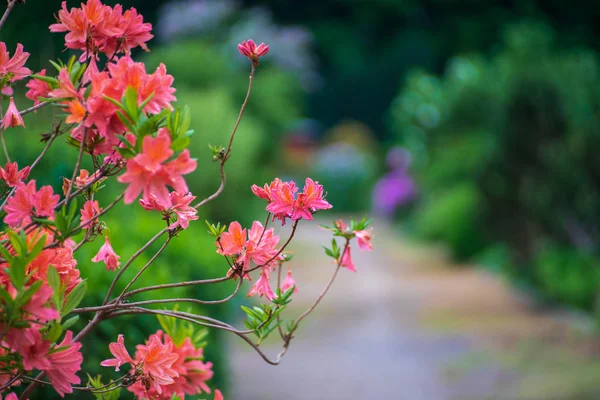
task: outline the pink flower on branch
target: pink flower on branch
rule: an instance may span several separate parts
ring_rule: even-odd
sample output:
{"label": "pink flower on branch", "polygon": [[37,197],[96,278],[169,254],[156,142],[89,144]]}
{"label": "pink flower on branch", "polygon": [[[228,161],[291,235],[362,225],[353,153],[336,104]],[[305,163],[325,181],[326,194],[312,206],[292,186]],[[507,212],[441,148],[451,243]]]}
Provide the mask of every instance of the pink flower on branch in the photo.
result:
{"label": "pink flower on branch", "polygon": [[102,211],[97,200],[89,200],[84,203],[83,209],[81,209],[81,221],[80,226],[87,228],[91,228],[95,224],[98,222],[96,216]]}
{"label": "pink flower on branch", "polygon": [[282,293],[284,293],[293,287],[294,287],[294,293],[298,293],[298,288],[295,281],[292,276],[291,270],[288,270],[286,277],[280,287]]}
{"label": "pink flower on branch", "polygon": [[[26,86],[29,89],[26,95],[27,98],[34,101],[34,105],[38,105],[41,101],[40,102],[40,98],[48,98],[51,96],[49,94],[52,90],[52,88],[48,82],[38,79],[32,78],[34,79],[30,79]],[[42,76],[46,76],[46,70],[44,69],[36,74]]]}
{"label": "pink flower on branch", "polygon": [[57,345],[54,352],[50,353],[48,359],[51,364],[49,368],[44,369],[47,374],[51,384],[61,397],[64,397],[64,394],[73,392],[71,385],[81,383],[80,379],[76,374],[81,368],[81,364],[84,360],[80,350],[82,346],[81,343],[76,343],[72,341],[73,335],[71,331],[67,331],[65,337],[61,343]]}
{"label": "pink flower on branch", "polygon": [[119,182],[129,184],[125,193],[125,203],[130,205],[142,192],[145,202],[152,202],[151,195],[155,195],[160,204],[170,204],[170,197],[167,185],[172,187],[180,193],[188,193],[188,187],[182,176],[195,170],[197,164],[195,160],[190,159],[188,149],[184,150],[175,160],[165,163],[173,154],[173,150],[170,149],[171,139],[167,129],[162,129],[156,138],[149,136],[144,137],[141,153],[128,160],[125,173],[117,178]]}
{"label": "pink flower on branch", "polygon": [[0,42],[0,80],[6,79],[10,82],[15,82],[25,78],[31,74],[31,70],[23,66],[29,57],[29,53],[23,51],[23,45],[18,43],[15,52],[12,58],[11,57],[4,42]]}
{"label": "pink flower on branch", "polygon": [[116,371],[119,371],[122,365],[127,364],[135,365],[135,361],[132,359],[124,345],[124,336],[119,333],[117,342],[110,343],[109,348],[111,352],[115,358],[102,361],[100,365],[108,367],[110,366],[114,366]]}
{"label": "pink flower on branch", "polygon": [[5,168],[0,167],[0,178],[5,182],[7,186],[12,187],[16,186],[28,177],[31,167],[27,166],[19,171],[17,162],[12,163],[7,163]]}
{"label": "pink flower on branch", "polygon": [[310,178],[306,178],[304,187],[302,192],[297,195],[298,189],[294,181],[283,182],[277,178],[269,184],[265,184],[263,188],[253,185],[251,189],[256,196],[268,202],[266,210],[273,214],[274,218],[280,219],[284,225],[287,217],[296,220],[302,219],[313,220],[312,214],[318,211],[332,208],[331,204],[326,201],[322,186]]}
{"label": "pink flower on branch", "polygon": [[113,8],[103,4],[98,0],[88,0],[86,4],[81,4],[81,8],[75,8],[67,9],[66,1],[62,3],[62,9],[58,12],[57,23],[50,26],[50,32],[67,32],[65,39],[65,44],[67,48],[83,51],[81,60],[94,56],[100,51],[110,57],[119,52],[129,53],[132,48],[140,47],[148,52],[146,43],[154,36],[150,33],[152,29],[151,24],[143,22],[143,17],[137,13],[136,9],[132,8],[124,12],[121,5],[117,5]]}
{"label": "pink flower on branch", "polygon": [[250,59],[255,66],[258,65],[259,58],[267,54],[269,50],[269,46],[263,43],[257,46],[253,40],[251,39],[238,44],[238,51],[244,56]]}
{"label": "pink flower on branch", "polygon": [[117,255],[113,249],[107,236],[106,235],[104,245],[100,248],[97,254],[92,258],[92,262],[104,262],[107,270],[113,271],[120,267],[120,256]]}
{"label": "pink flower on branch", "polygon": [[359,249],[364,250],[365,250],[369,251],[373,249],[371,241],[372,235],[372,229],[366,229],[364,230],[360,230],[354,231],[355,236],[356,236]]}
{"label": "pink flower on branch", "polygon": [[255,295],[259,295],[260,297],[265,296],[267,300],[272,301],[276,297],[270,285],[269,280],[269,274],[267,271],[263,270],[259,279],[255,283],[252,287],[248,294],[249,297]]}
{"label": "pink flower on branch", "polygon": [[10,97],[9,106],[2,120],[1,126],[4,130],[10,127],[13,128],[18,126],[25,127],[24,122],[15,104],[13,97]]}
{"label": "pink flower on branch", "polygon": [[344,267],[353,272],[356,272],[356,269],[353,263],[351,255],[351,249],[349,245],[347,245],[341,257],[340,264],[343,268]]}

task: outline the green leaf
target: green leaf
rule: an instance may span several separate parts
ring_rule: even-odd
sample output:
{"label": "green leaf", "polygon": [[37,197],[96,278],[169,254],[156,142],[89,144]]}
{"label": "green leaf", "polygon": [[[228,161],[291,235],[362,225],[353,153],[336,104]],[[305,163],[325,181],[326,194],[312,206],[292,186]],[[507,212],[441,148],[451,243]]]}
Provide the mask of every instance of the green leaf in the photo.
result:
{"label": "green leaf", "polygon": [[79,316],[76,315],[76,316],[70,318],[62,324],[62,327],[65,331],[72,327],[79,319]]}
{"label": "green leaf", "polygon": [[44,282],[42,280],[38,280],[31,285],[25,290],[18,294],[15,300],[15,307],[20,308],[28,302],[32,297],[40,288]]}
{"label": "green leaf", "polygon": [[182,133],[187,133],[191,123],[191,112],[189,106],[185,105],[182,110],[181,113],[180,124],[178,128],[178,135],[182,136]]}
{"label": "green leaf", "polygon": [[61,312],[61,316],[67,315],[80,304],[85,294],[87,287],[87,282],[88,281],[84,280],[77,285],[68,295],[65,300],[65,304]]}
{"label": "green leaf", "polygon": [[155,93],[153,91],[140,105],[138,108],[138,113],[141,114],[143,110],[147,105],[153,98]]}
{"label": "green leaf", "polygon": [[58,64],[55,62],[51,60],[49,60],[50,64],[55,67],[58,72],[60,72],[62,70],[63,66]]}
{"label": "green leaf", "polygon": [[48,76],[44,76],[36,74],[33,74],[29,76],[34,79],[46,82],[52,85],[58,85],[59,83],[59,81],[55,78]]}
{"label": "green leaf", "polygon": [[51,342],[55,342],[59,339],[63,332],[63,328],[59,322],[55,321],[51,321],[49,325],[49,328],[45,335],[45,339]]}
{"label": "green leaf", "polygon": [[184,150],[189,144],[190,142],[190,138],[186,136],[180,136],[172,142],[171,147],[172,150],[176,152]]}
{"label": "green leaf", "polygon": [[47,277],[49,286],[53,289],[53,294],[52,298],[56,307],[60,311],[60,306],[62,305],[61,296],[62,298],[61,287],[61,281],[60,276],[58,272],[54,266],[50,265],[47,271]]}
{"label": "green leaf", "polygon": [[129,118],[135,126],[137,124],[139,116],[137,102],[138,95],[136,89],[130,86],[128,86],[122,101],[125,107],[125,111],[126,111]]}

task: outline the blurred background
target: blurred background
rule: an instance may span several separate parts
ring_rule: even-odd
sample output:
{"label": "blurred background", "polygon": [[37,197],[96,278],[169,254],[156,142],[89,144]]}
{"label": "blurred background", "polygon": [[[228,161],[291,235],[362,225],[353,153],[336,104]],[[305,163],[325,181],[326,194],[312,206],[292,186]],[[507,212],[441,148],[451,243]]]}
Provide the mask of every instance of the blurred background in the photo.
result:
{"label": "blurred background", "polygon": [[[210,331],[206,356],[215,363],[215,383],[231,399],[561,399],[600,399],[600,240],[600,37],[600,4],[591,1],[525,0],[340,0],[334,1],[122,0],[124,7],[134,6],[155,26],[151,52],[133,54],[151,70],[163,61],[175,79],[178,102],[191,106],[194,135],[190,149],[199,166],[189,181],[192,192],[202,198],[218,187],[218,171],[206,144],[225,144],[247,87],[248,61],[237,53],[236,44],[249,38],[269,44],[270,50],[258,70],[253,93],[228,165],[228,185],[222,196],[201,211],[200,220],[249,222],[264,219],[264,203],[253,197],[248,187],[279,178],[302,181],[309,175],[324,185],[334,209],[301,227],[292,268],[300,287],[291,312],[302,311],[322,288],[333,268],[317,249],[328,239],[316,222],[369,213],[375,215],[375,252],[356,253],[358,274],[344,273],[316,315],[300,330],[281,366],[272,368],[235,339]],[[48,59],[68,58],[62,34],[50,34],[47,29],[61,5],[59,0],[31,0],[15,9],[0,37],[12,51],[18,41],[32,54],[27,66],[36,71],[49,66]],[[226,270],[202,224],[197,222],[173,242],[140,284],[221,276]],[[106,218],[119,254],[126,258],[155,233],[160,217],[136,207],[120,208]],[[21,166],[34,159],[43,146],[37,138],[49,129],[52,111],[42,110],[25,118],[26,128],[7,131],[9,151]],[[128,344],[140,342],[159,326],[153,317],[106,322],[85,340],[84,348],[113,341],[126,323]],[[31,176],[60,190],[60,178],[69,175],[77,152],[63,144],[54,147]],[[98,241],[84,248],[78,257],[83,276],[94,275],[90,305],[101,301],[112,276],[88,261],[101,245]],[[232,291],[230,282],[220,286],[184,289],[163,295],[217,299]],[[196,311],[239,324],[239,305],[248,302],[242,294],[229,304]],[[86,360],[86,371],[111,375],[97,365],[109,352],[95,347]],[[28,106],[22,81],[15,89],[19,108]],[[106,201],[123,188],[113,181],[104,194]],[[277,343],[266,342],[265,349],[274,357],[278,351]]]}

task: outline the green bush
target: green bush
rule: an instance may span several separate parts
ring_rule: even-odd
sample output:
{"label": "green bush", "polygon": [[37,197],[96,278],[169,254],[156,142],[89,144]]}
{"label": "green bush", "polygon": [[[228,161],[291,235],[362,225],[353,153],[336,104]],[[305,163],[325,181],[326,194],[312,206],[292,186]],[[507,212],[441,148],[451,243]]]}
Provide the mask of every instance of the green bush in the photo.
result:
{"label": "green bush", "polygon": [[[600,168],[596,153],[600,143],[600,65],[596,53],[588,49],[563,50],[555,47],[553,31],[544,24],[527,22],[508,27],[502,48],[489,60],[477,55],[462,55],[452,59],[443,75],[439,77],[422,71],[410,72],[402,91],[392,106],[391,114],[399,143],[409,149],[415,157],[415,172],[423,201],[421,209],[415,216],[414,226],[422,237],[447,241],[458,256],[469,256],[482,247],[502,244],[510,248],[511,264],[521,266],[512,271],[559,300],[589,310],[592,306],[590,294],[599,284],[593,279],[580,286],[577,276],[582,261],[569,263],[574,271],[565,272],[569,287],[559,291],[562,275],[554,270],[547,254],[537,254],[547,240],[576,254],[588,254],[587,263],[600,259]],[[475,204],[477,208],[471,212],[464,211]]]}
{"label": "green bush", "polygon": [[475,186],[467,184],[463,184],[439,193],[419,206],[415,214],[415,233],[422,238],[435,241],[441,241],[447,243],[455,257],[459,259],[465,259],[472,256],[482,249],[483,239],[480,234],[482,230],[481,224],[481,200]]}

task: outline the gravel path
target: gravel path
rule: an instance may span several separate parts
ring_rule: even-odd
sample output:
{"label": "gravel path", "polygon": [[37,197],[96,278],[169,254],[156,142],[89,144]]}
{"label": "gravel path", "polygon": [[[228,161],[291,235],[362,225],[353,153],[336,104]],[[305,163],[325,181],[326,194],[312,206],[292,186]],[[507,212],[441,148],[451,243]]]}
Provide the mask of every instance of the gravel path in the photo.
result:
{"label": "gravel path", "polygon": [[[300,329],[281,365],[274,367],[265,363],[250,349],[239,341],[231,340],[232,400],[290,400],[399,399],[403,400],[532,399],[600,399],[600,361],[598,347],[587,326],[573,328],[573,318],[564,320],[532,308],[522,296],[516,294],[497,278],[479,270],[451,266],[442,252],[403,242],[384,224],[376,223],[375,250],[369,254],[352,249],[357,273],[342,270],[330,293]],[[294,246],[298,253],[291,267],[300,289],[287,312],[297,316],[318,295],[334,268],[321,249],[321,244],[328,242],[329,234],[311,223],[301,228]],[[265,351],[274,357],[280,351],[276,340],[264,344]]]}

